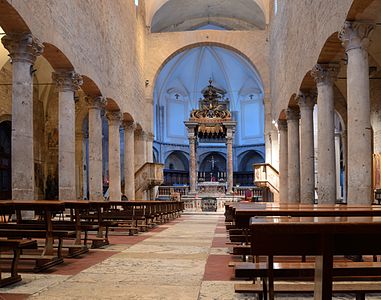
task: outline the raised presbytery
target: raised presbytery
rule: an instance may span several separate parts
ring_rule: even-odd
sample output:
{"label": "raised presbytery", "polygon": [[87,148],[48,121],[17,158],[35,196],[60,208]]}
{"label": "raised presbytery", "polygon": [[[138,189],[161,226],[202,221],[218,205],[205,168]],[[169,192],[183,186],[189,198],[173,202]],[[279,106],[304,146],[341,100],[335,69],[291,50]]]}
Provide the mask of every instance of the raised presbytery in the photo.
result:
{"label": "raised presbytery", "polygon": [[74,0],[0,0],[0,299],[303,299],[381,299],[381,0]]}

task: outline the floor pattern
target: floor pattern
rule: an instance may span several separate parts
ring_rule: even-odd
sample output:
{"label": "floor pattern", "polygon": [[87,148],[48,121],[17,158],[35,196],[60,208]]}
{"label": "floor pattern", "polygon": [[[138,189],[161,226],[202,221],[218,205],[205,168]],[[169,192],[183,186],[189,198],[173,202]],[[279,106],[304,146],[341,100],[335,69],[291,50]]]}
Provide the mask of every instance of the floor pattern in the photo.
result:
{"label": "floor pattern", "polygon": [[[252,294],[234,294],[234,285],[238,281],[232,281],[233,269],[227,266],[232,259],[226,244],[227,238],[223,215],[183,215],[182,217],[138,236],[129,236],[120,231],[110,232],[110,245],[102,249],[92,250],[81,258],[73,259],[65,259],[65,263],[43,274],[35,274],[27,270],[27,265],[22,273],[23,281],[10,287],[0,289],[0,300],[45,299],[145,299],[207,300],[211,299],[224,300],[256,299]],[[285,295],[276,299],[308,300],[313,299],[312,295],[294,296]],[[352,299],[349,297],[338,297],[335,299]],[[381,299],[379,296],[366,299]]]}

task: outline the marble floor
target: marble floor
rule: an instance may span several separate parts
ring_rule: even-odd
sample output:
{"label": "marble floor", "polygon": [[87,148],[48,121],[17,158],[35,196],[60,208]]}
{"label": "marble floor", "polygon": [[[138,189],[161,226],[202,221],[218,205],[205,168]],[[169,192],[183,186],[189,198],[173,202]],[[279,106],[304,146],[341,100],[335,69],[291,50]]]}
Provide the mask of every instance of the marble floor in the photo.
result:
{"label": "marble floor", "polygon": [[[21,272],[23,281],[10,287],[0,289],[0,300],[33,299],[172,299],[190,300],[213,299],[256,299],[252,294],[234,294],[234,285],[238,281],[231,281],[233,270],[227,266],[232,259],[228,252],[226,232],[223,215],[183,215],[182,217],[137,236],[129,236],[117,231],[111,233],[110,244],[102,249],[92,250],[86,255],[78,259],[66,259],[64,264],[57,267],[44,274],[33,274],[27,267]],[[312,294],[302,296],[283,296],[278,299],[313,299]],[[354,299],[349,296],[341,296],[336,299]],[[381,299],[375,296],[368,299]]]}

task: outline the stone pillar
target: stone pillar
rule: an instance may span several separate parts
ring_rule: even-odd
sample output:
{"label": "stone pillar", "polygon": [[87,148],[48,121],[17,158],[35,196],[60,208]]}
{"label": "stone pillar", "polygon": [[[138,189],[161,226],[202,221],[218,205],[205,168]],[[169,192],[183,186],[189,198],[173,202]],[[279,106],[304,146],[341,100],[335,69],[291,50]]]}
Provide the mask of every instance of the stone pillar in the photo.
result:
{"label": "stone pillar", "polygon": [[344,169],[343,196],[343,202],[346,203],[347,203],[347,199],[348,183],[348,157],[347,134],[347,130],[345,129],[342,130],[341,139],[343,150],[343,161]]}
{"label": "stone pillar", "polygon": [[288,137],[287,120],[278,120],[279,140],[279,195],[280,203],[288,203]]}
{"label": "stone pillar", "polygon": [[345,48],[348,60],[347,67],[347,113],[348,125],[347,129],[348,139],[348,204],[371,204],[373,196],[372,189],[372,137],[370,119],[370,101],[368,51],[369,37],[375,26],[369,24],[346,22],[339,36]]}
{"label": "stone pillar", "polygon": [[318,93],[317,103],[318,107],[318,170],[317,174],[318,178],[318,204],[335,204],[337,198],[336,193],[336,177],[335,148],[334,103],[333,84],[336,78],[338,71],[338,65],[334,64],[320,65],[318,64],[312,69],[311,74],[315,79],[317,85]]}
{"label": "stone pillar", "polygon": [[30,34],[7,34],[2,39],[3,46],[7,49],[12,60],[12,134],[11,143],[12,153],[11,157],[12,171],[12,199],[19,200],[29,200],[34,199],[34,148],[33,125],[33,87],[32,68],[37,56],[41,54],[43,50],[43,45],[35,38]]}
{"label": "stone pillar", "polygon": [[110,111],[105,114],[108,120],[109,130],[109,180],[109,199],[112,201],[121,201],[121,175],[120,152],[120,127],[121,123],[122,115],[120,111]]}
{"label": "stone pillar", "polygon": [[229,128],[227,130],[226,140],[227,152],[227,194],[232,194],[233,192],[233,171],[234,173],[233,164],[233,138],[234,130]]}
{"label": "stone pillar", "polygon": [[337,199],[342,199],[341,196],[341,192],[340,175],[341,171],[340,166],[340,145],[341,133],[339,132],[335,132],[335,154],[336,172],[336,191]]}
{"label": "stone pillar", "polygon": [[146,140],[146,157],[147,157],[146,161],[152,163],[153,163],[153,148],[154,134],[152,133],[147,133]]}
{"label": "stone pillar", "polygon": [[277,170],[279,170],[279,142],[278,131],[276,130],[272,130],[271,133],[272,157],[271,163],[273,167]]}
{"label": "stone pillar", "polygon": [[76,91],[82,83],[82,77],[73,71],[68,71],[64,70],[52,74],[53,81],[55,81],[59,91],[59,156],[58,170],[59,188],[59,200],[71,200],[76,199],[76,184],[75,180],[76,176],[75,167],[75,103],[74,96]]}
{"label": "stone pillar", "polygon": [[313,204],[315,197],[315,181],[314,158],[314,143],[313,120],[313,112],[316,96],[312,93],[301,93],[298,98],[298,102],[301,116],[300,127],[301,142],[300,147],[300,176],[301,180],[300,187],[300,199],[302,204]]}
{"label": "stone pillar", "polygon": [[77,199],[83,199],[83,193],[84,187],[83,189],[84,184],[83,179],[83,149],[83,133],[84,132],[80,131],[75,133],[75,150],[76,180],[76,195]]}
{"label": "stone pillar", "polygon": [[194,128],[188,128],[188,134],[189,144],[190,150],[189,148],[190,158],[189,170],[190,184],[190,193],[195,195],[196,191],[197,171],[196,150],[196,137],[194,132]]}
{"label": "stone pillar", "polygon": [[102,151],[102,125],[101,110],[106,106],[107,101],[104,97],[98,96],[100,97],[87,97],[86,99],[89,105],[89,133],[88,137],[89,141],[89,164],[88,168],[89,184],[89,200],[103,200],[103,188],[102,165],[103,158]]}
{"label": "stone pillar", "polygon": [[135,168],[134,164],[135,160],[134,150],[135,138],[134,132],[136,127],[135,123],[126,121],[123,123],[124,129],[124,166],[125,188],[124,192],[128,199],[131,200],[135,199]]}
{"label": "stone pillar", "polygon": [[146,139],[146,135],[142,129],[137,129],[135,132],[135,149],[134,147],[135,155],[135,171],[136,171],[142,167],[146,161],[146,145],[145,141]]}
{"label": "stone pillar", "polygon": [[287,111],[288,142],[288,203],[293,203],[297,204],[300,203],[300,167],[299,130],[299,120],[300,116],[298,111],[293,108],[289,108]]}

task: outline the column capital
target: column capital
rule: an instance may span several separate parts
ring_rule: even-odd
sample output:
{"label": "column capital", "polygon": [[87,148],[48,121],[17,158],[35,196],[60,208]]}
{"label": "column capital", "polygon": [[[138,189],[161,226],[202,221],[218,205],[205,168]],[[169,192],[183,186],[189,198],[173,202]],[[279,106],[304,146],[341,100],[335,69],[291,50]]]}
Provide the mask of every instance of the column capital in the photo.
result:
{"label": "column capital", "polygon": [[135,122],[129,120],[127,121],[128,120],[123,120],[122,122],[122,126],[126,132],[127,131],[134,132],[136,128],[136,123],[133,123]]}
{"label": "column capital", "polygon": [[106,116],[109,122],[109,126],[114,126],[112,125],[119,126],[122,118],[122,113],[119,111],[107,111]]}
{"label": "column capital", "polygon": [[308,109],[312,110],[314,106],[316,103],[317,94],[316,91],[302,92],[301,90],[297,97],[297,102],[299,106],[300,109]]}
{"label": "column capital", "polygon": [[277,123],[278,127],[278,130],[281,131],[287,131],[287,120],[281,119],[279,119]]}
{"label": "column capital", "polygon": [[35,37],[30,33],[11,33],[4,36],[1,40],[5,48],[9,51],[9,55],[13,62],[21,61],[23,62],[27,62],[31,64],[35,62],[37,56],[41,55],[43,51],[44,47],[42,43]]}
{"label": "column capital", "polygon": [[338,35],[339,38],[342,42],[343,47],[344,47],[346,52],[355,49],[364,49],[366,52],[370,41],[369,37],[375,27],[374,24],[366,23],[354,22],[346,21]]}
{"label": "column capital", "polygon": [[83,80],[82,76],[74,71],[71,71],[63,70],[61,71],[53,72],[52,75],[53,82],[54,80],[60,92],[70,91],[74,91],[73,92],[79,89],[79,87],[83,84]]}
{"label": "column capital", "polygon": [[154,140],[154,134],[152,132],[148,132],[146,135],[146,138],[148,142],[153,142]]}
{"label": "column capital", "polygon": [[300,119],[300,114],[298,110],[294,108],[289,108],[286,110],[287,120],[288,121],[296,121]]}
{"label": "column capital", "polygon": [[339,64],[316,64],[312,69],[310,73],[313,78],[314,78],[317,85],[332,85],[334,81],[335,81],[339,71]]}
{"label": "column capital", "polygon": [[102,109],[106,106],[107,102],[107,100],[105,97],[101,96],[96,96],[94,97],[90,96],[86,96],[85,99],[87,103],[89,108]]}

